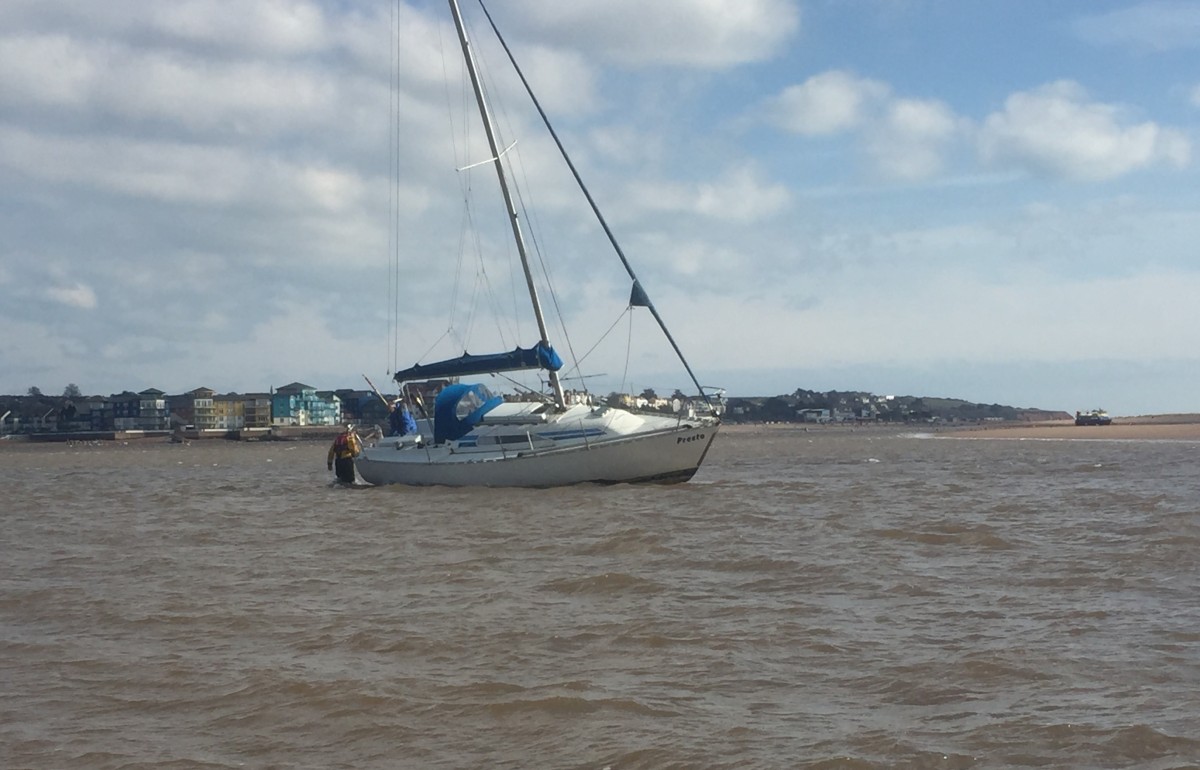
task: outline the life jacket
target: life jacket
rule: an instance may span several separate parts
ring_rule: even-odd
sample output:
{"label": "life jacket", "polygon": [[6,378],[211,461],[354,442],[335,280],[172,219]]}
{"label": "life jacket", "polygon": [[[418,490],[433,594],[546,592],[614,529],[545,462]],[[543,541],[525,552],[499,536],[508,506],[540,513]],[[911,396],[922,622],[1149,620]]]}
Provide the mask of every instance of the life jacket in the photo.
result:
{"label": "life jacket", "polygon": [[338,458],[347,458],[355,456],[358,452],[360,447],[357,438],[348,433],[340,433],[335,437],[333,445],[333,451]]}

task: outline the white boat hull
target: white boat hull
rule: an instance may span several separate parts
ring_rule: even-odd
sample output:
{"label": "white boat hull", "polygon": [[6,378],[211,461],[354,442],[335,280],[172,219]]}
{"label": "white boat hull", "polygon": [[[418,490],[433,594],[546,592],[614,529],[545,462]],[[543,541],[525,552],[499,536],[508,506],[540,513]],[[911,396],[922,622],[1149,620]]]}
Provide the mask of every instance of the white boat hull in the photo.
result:
{"label": "white boat hull", "polygon": [[458,445],[424,446],[394,442],[366,448],[355,461],[361,479],[373,485],[391,484],[500,487],[552,487],[586,483],[685,482],[695,474],[717,435],[719,424],[715,419],[676,423],[672,419],[671,427],[560,442],[550,447],[535,447],[533,443],[500,445],[493,449]]}
{"label": "white boat hull", "polygon": [[[433,404],[432,435],[386,440],[363,450],[355,460],[357,474],[370,484],[508,487],[549,487],[588,483],[676,482],[689,480],[700,466],[718,431],[720,417],[707,398],[703,398],[706,413],[640,414],[607,406],[570,402],[558,374],[564,363],[551,345],[515,198],[510,190],[501,149],[457,0],[448,1],[518,254],[540,338],[535,346],[479,355],[470,355],[415,365],[396,372],[393,379],[401,383],[446,379]],[[536,369],[547,371],[547,399],[520,403],[489,394],[481,384],[462,383],[459,377]],[[629,306],[648,306],[682,361],[682,357],[576,172],[576,178],[625,267],[631,283]],[[556,142],[571,170],[575,171],[561,144]],[[692,374],[692,381],[700,392],[704,390]]]}

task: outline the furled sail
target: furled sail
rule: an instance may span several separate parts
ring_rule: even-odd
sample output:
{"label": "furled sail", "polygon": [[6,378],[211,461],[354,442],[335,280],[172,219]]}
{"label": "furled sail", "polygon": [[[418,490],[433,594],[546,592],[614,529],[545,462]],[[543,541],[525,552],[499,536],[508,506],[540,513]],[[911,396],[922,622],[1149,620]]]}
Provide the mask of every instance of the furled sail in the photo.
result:
{"label": "furled sail", "polygon": [[479,355],[464,354],[457,358],[426,364],[418,364],[396,372],[393,378],[398,382],[404,382],[427,379],[457,377],[499,372],[538,369],[558,371],[564,363],[553,347],[540,342],[528,349],[518,347],[509,352]]}

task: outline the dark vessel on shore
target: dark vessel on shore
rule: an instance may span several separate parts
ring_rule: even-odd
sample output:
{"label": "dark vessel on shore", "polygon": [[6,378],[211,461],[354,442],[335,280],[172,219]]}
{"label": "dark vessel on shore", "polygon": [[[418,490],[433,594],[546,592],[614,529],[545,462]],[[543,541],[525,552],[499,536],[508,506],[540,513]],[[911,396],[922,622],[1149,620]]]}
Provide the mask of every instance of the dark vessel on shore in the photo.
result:
{"label": "dark vessel on shore", "polygon": [[1080,426],[1097,425],[1111,425],[1112,419],[1104,409],[1095,409],[1088,412],[1083,412],[1077,411],[1075,414],[1075,424]]}

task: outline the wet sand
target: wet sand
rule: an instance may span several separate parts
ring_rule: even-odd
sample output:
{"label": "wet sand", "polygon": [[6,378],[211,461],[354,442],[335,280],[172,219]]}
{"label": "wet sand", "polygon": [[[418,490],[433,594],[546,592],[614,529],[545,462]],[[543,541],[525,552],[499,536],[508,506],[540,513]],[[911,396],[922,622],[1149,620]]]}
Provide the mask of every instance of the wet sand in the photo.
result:
{"label": "wet sand", "polygon": [[945,427],[938,430],[939,434],[952,437],[973,438],[1034,439],[1092,439],[1200,441],[1200,414],[1174,414],[1130,417],[1114,417],[1112,424],[1104,426],[1076,426],[1072,420],[1022,424],[1010,423],[995,425],[977,425],[951,428]]}
{"label": "wet sand", "polygon": [[[951,438],[1161,440],[1200,442],[1200,413],[1120,417],[1114,417],[1112,424],[1105,426],[1076,426],[1072,420],[1032,422],[977,423],[958,425],[937,425],[906,423],[857,423],[820,425],[804,423],[724,423],[720,432],[727,435],[754,433],[782,433],[801,432],[815,435],[929,433]],[[132,440],[97,440],[66,442],[33,442],[23,436],[11,441],[0,441],[0,450],[26,451],[49,445],[74,448],[136,448],[143,451],[150,446],[185,446],[194,442],[174,443],[166,437],[157,436]],[[327,437],[305,436],[284,441],[269,441],[264,443],[286,445],[325,444]],[[199,444],[220,443],[254,445],[262,441],[236,442],[209,438],[198,440]]]}
{"label": "wet sand", "polygon": [[721,429],[723,433],[734,434],[750,432],[810,432],[814,434],[895,433],[930,432],[939,436],[955,438],[1119,440],[1149,440],[1200,441],[1200,414],[1168,414],[1128,417],[1114,417],[1112,424],[1105,426],[1076,426],[1072,420],[1029,422],[978,423],[958,425],[937,425],[890,423],[827,425],[792,423],[763,424],[759,423],[725,424]]}

